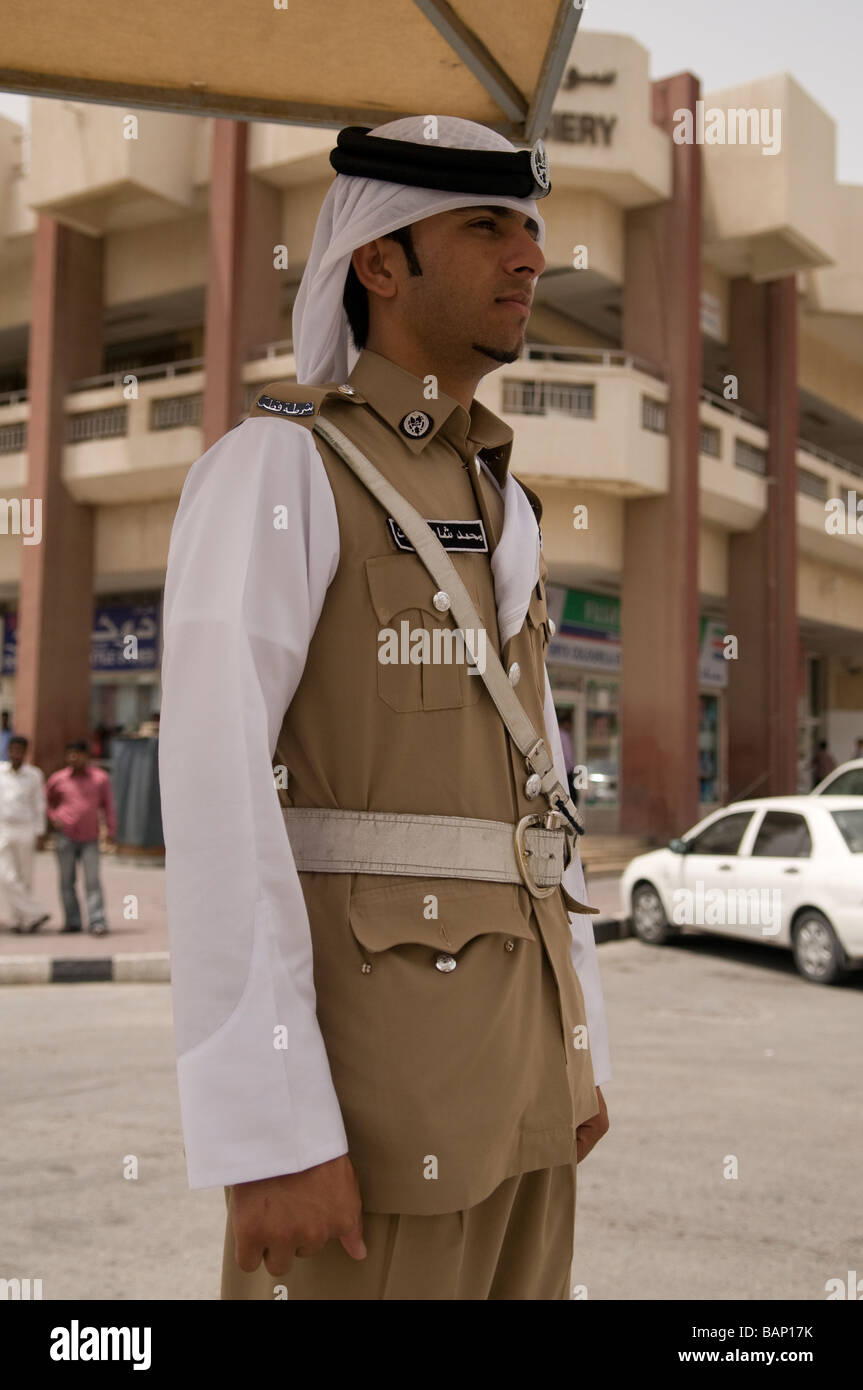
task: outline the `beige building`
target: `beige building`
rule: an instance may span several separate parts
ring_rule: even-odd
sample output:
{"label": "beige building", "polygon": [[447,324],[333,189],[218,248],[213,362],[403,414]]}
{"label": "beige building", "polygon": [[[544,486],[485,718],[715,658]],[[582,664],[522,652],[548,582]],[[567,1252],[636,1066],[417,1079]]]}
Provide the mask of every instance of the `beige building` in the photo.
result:
{"label": "beige building", "polygon": [[[553,189],[543,206],[549,237],[524,357],[486,377],[477,396],[516,429],[513,471],[540,493],[556,631],[548,663],[590,830],[661,836],[682,831],[703,811],[734,797],[809,788],[814,743],[824,737],[840,761],[863,732],[863,188],[835,182],[835,124],[788,74],[705,95],[691,74],[651,83],[647,50],[628,37],[579,32],[545,132]],[[241,416],[262,383],[294,374],[290,311],[331,171],[334,132],[36,98],[28,140],[17,124],[0,119],[0,603],[5,637],[0,699],[48,772],[60,762],[64,740],[98,726],[133,728],[159,706],[159,610],[172,518],[188,466]]]}

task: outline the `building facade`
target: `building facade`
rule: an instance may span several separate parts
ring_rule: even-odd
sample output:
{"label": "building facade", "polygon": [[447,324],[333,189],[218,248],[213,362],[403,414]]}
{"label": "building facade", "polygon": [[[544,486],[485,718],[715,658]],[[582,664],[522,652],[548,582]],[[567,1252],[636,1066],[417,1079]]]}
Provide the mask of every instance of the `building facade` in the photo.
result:
{"label": "building facade", "polygon": [[[692,73],[651,82],[648,51],[626,36],[579,32],[545,132],[553,188],[542,209],[549,234],[524,356],[483,379],[476,396],[515,428],[512,470],[543,497],[542,530],[555,628],[548,664],[562,727],[570,734],[578,795],[590,830],[664,838],[728,799],[809,789],[816,743],[825,738],[838,761],[851,756],[863,728],[863,188],[835,181],[835,124],[787,74],[704,95]],[[294,375],[290,312],[329,179],[333,131],[34,99],[29,134],[0,119],[0,605],[4,639],[0,699],[47,772],[60,763],[66,738],[136,726],[159,708],[160,598],[174,511],[188,466],[241,417],[263,382]]]}

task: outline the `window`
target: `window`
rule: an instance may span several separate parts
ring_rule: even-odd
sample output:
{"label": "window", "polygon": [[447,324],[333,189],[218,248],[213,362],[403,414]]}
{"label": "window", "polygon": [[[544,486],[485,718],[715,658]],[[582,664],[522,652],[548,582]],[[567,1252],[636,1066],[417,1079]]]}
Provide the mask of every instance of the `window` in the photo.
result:
{"label": "window", "polygon": [[533,415],[562,414],[579,418],[593,419],[595,414],[595,390],[593,385],[548,381],[532,381],[513,379],[504,381],[502,413]]}
{"label": "window", "polygon": [[831,813],[851,853],[863,853],[863,810],[845,810]]}
{"label": "window", "polygon": [[644,395],[641,399],[642,409],[642,427],[647,430],[662,434],[667,434],[667,407],[665,403]]}
{"label": "window", "polygon": [[763,476],[767,475],[767,455],[766,451],[741,438],[736,438],[734,459],[736,466]]}
{"label": "window", "polygon": [[828,492],[827,479],[803,467],[798,465],[797,470],[797,490],[818,500],[826,500]]}
{"label": "window", "polygon": [[773,857],[808,857],[811,853],[811,837],[805,818],[799,814],[777,811],[768,811],[765,815],[758,832],[752,852],[752,856]]}
{"label": "window", "polygon": [[697,835],[694,840],[689,841],[693,853],[719,855],[732,855],[736,854],[746,828],[751,820],[753,812],[748,811],[730,813],[713,822]]}
{"label": "window", "polygon": [[839,775],[824,788],[820,795],[863,795],[863,767],[859,768],[853,768]]}
{"label": "window", "polygon": [[721,434],[718,428],[702,423],[700,423],[700,437],[699,450],[701,454],[712,457],[719,458],[721,454]]}

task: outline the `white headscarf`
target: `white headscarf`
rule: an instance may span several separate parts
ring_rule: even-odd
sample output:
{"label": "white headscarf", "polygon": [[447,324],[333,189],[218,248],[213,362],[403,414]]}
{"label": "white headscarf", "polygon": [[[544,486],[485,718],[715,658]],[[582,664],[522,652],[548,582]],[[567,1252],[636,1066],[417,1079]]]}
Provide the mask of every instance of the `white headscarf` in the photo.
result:
{"label": "white headscarf", "polygon": [[[509,207],[533,218],[538,223],[540,249],[545,245],[545,225],[534,200],[486,193],[468,194],[407,185],[338,173],[328,191],[317,220],[312,246],[293,308],[292,322],[297,381],[312,385],[330,381],[345,382],[359,355],[354,346],[342,301],[351,255],[355,249],[389,232],[441,212],[462,207],[493,204]],[[464,149],[515,152],[518,148],[502,135],[478,123],[450,116],[439,116],[436,145]],[[368,132],[372,135],[427,145],[423,132],[426,116],[412,116],[384,124]]]}

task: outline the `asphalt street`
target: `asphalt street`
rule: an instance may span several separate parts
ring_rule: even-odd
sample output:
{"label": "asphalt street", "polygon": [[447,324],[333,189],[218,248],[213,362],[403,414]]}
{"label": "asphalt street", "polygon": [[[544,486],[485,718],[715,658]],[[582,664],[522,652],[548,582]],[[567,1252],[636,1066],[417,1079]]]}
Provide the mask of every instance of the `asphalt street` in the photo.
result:
{"label": "asphalt street", "polygon": [[[669,948],[650,948],[633,939],[602,945],[600,959],[612,1038],[614,1078],[605,1089],[613,1128],[580,1168],[574,1275],[591,1299],[825,1299],[825,1281],[863,1268],[863,1213],[860,1202],[863,1125],[859,1078],[863,977],[837,990],[809,985],[795,975],[788,956],[768,948],[692,936]],[[4,1123],[0,1131],[0,1277],[42,1278],[44,1299],[205,1299],[217,1296],[224,1209],[222,1190],[189,1193],[186,1185],[174,1071],[168,985],[107,983],[3,987],[0,1026],[4,1063]]]}

